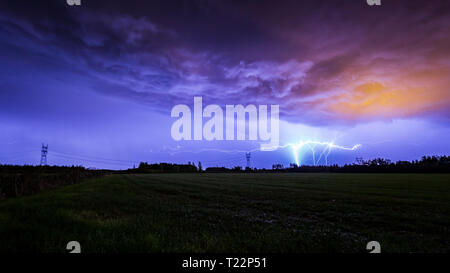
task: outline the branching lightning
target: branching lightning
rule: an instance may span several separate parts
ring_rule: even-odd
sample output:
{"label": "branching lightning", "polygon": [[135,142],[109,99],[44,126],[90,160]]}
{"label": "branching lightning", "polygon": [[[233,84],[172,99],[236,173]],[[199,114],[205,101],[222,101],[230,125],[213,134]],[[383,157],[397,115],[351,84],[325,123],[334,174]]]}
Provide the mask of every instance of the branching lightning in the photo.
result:
{"label": "branching lightning", "polygon": [[328,165],[328,157],[333,149],[343,150],[347,150],[351,151],[355,150],[361,146],[360,144],[357,144],[352,147],[348,147],[337,145],[332,142],[322,142],[309,140],[307,141],[301,141],[297,143],[292,143],[285,145],[292,148],[296,164],[299,166],[301,165],[301,162],[299,154],[304,147],[308,148],[311,151],[312,155],[313,164],[316,165],[323,159],[325,161],[325,165]]}

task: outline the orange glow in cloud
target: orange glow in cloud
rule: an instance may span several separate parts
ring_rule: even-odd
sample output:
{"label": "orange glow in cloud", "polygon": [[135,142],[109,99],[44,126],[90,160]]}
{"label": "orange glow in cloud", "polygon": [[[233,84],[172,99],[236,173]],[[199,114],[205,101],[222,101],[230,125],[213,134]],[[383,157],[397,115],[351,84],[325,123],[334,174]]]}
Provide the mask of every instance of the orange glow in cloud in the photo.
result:
{"label": "orange glow in cloud", "polygon": [[429,92],[424,88],[403,87],[403,88],[387,86],[378,82],[368,82],[352,88],[350,92],[346,92],[336,95],[326,103],[325,109],[330,112],[347,119],[378,117],[386,118],[395,117],[403,117],[422,112],[439,103],[440,99],[439,93],[435,92]]}

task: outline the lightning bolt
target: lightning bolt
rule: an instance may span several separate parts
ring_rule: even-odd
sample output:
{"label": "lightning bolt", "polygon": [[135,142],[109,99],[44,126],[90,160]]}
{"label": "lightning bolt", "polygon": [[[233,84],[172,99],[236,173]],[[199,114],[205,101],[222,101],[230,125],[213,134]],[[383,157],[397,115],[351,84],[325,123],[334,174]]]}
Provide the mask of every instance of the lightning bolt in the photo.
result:
{"label": "lightning bolt", "polygon": [[[299,153],[304,147],[308,148],[311,152],[314,165],[317,165],[323,157],[326,166],[328,164],[328,157],[333,149],[344,150],[352,151],[355,150],[361,146],[361,144],[357,144],[352,147],[347,147],[334,144],[334,142],[323,142],[308,140],[306,141],[301,141],[297,143],[292,143],[285,145],[292,148],[296,164],[300,166],[301,162],[299,158]],[[316,153],[320,153],[316,161]]]}

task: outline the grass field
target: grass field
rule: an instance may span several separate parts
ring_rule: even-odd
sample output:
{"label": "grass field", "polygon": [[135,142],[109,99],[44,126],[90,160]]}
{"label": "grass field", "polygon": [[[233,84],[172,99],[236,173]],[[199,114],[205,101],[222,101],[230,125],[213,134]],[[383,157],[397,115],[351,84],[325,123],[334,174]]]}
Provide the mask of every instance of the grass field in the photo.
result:
{"label": "grass field", "polygon": [[30,196],[0,201],[0,252],[66,252],[66,243],[73,240],[80,241],[83,253],[150,252],[242,253],[255,252],[273,253],[295,252],[366,252],[365,247],[368,241],[379,240],[383,252],[450,252],[450,174],[328,174],[262,173],[198,174],[144,174],[112,175],[93,179]]}

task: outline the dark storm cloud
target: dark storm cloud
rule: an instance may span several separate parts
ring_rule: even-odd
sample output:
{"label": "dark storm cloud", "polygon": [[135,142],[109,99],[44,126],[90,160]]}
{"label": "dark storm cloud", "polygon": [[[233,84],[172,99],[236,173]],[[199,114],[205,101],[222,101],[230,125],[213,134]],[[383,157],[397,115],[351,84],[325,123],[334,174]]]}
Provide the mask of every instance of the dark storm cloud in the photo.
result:
{"label": "dark storm cloud", "polygon": [[[275,103],[281,105],[283,117],[292,121],[320,124],[344,120],[404,117],[436,112],[446,115],[449,106],[448,85],[450,30],[448,1],[383,1],[382,7],[370,7],[363,1],[149,1],[83,1],[82,7],[67,7],[65,1],[3,1],[0,13],[2,43],[33,56],[40,56],[85,77],[94,89],[103,94],[140,102],[166,114],[176,103],[191,103],[193,95],[202,95],[207,103],[224,104]],[[404,95],[410,98],[403,103]]]}

